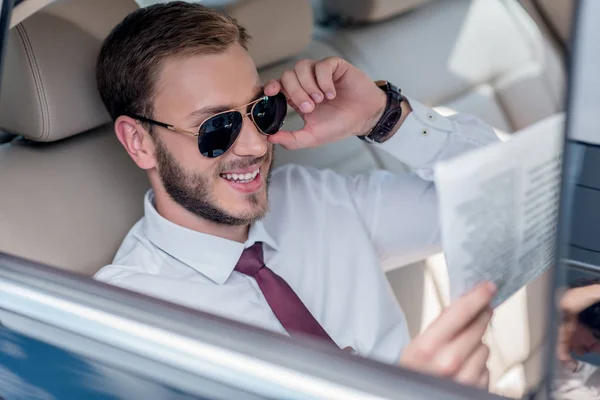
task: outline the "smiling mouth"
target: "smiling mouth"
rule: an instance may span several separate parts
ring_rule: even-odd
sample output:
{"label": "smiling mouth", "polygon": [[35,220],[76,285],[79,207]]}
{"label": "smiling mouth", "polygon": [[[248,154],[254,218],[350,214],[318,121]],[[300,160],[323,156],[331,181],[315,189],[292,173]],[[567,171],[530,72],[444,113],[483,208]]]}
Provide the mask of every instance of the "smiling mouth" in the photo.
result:
{"label": "smiling mouth", "polygon": [[245,184],[253,182],[259,174],[260,168],[258,168],[254,171],[243,174],[231,173],[219,174],[222,178],[231,182]]}

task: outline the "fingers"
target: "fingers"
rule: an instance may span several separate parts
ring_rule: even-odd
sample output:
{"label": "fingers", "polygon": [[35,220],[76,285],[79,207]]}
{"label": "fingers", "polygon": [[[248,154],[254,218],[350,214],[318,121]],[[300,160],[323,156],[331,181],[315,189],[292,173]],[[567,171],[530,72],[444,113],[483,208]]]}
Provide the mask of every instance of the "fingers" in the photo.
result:
{"label": "fingers", "polygon": [[316,64],[314,69],[317,82],[320,88],[325,94],[326,98],[330,100],[334,99],[336,96],[336,92],[333,78],[336,65],[332,59],[327,59],[322,62]]}
{"label": "fingers", "polygon": [[305,148],[311,148],[315,147],[319,145],[315,140],[314,136],[307,133],[303,129],[296,131],[291,131],[281,130],[275,134],[267,136],[270,143],[278,144],[282,146],[288,150],[295,150]]}
{"label": "fingers", "polygon": [[[481,342],[492,316],[491,310],[484,310],[476,319],[453,340],[438,353],[433,366],[437,371],[447,376],[454,376],[460,371],[465,368],[475,368],[468,366],[468,360],[471,359],[476,352],[481,350],[482,345],[486,348]],[[476,370],[477,376],[472,379],[478,378],[480,370]]]}
{"label": "fingers", "polygon": [[316,62],[309,60],[301,60],[296,63],[295,68],[295,72],[300,84],[305,91],[311,98],[315,104],[319,104],[323,101],[325,96],[319,87],[316,80],[315,75],[315,66]]}
{"label": "fingers", "polygon": [[282,89],[280,82],[274,79],[272,79],[267,82],[264,87],[264,91],[265,95],[270,96],[274,96],[278,94]]}
{"label": "fingers", "polygon": [[[321,61],[305,60],[298,61],[293,70],[288,70],[283,73],[280,80],[281,89],[287,93],[289,101],[293,107],[304,113],[308,113],[314,110],[315,105],[322,103],[326,99],[333,100],[337,95],[334,82],[342,76],[348,69],[348,64],[338,57],[330,57]],[[271,95],[270,92],[266,95]]]}
{"label": "fingers", "polygon": [[283,88],[289,96],[289,102],[296,106],[298,109],[304,113],[308,113],[312,111],[314,107],[314,104],[308,93],[305,91],[301,84],[295,71],[291,70],[287,70],[282,74],[281,81]]}
{"label": "fingers", "polygon": [[470,292],[460,298],[446,309],[431,326],[424,331],[422,337],[423,341],[431,343],[430,347],[437,348],[443,344],[450,341],[471,323],[475,318],[488,308],[492,299],[496,292],[496,286],[492,283],[482,283],[476,287]]}
{"label": "fingers", "polygon": [[274,96],[281,92],[283,93],[288,101],[288,103],[296,112],[301,113],[301,111],[296,104],[292,103],[289,96],[282,86],[280,82],[273,79],[269,81],[264,85],[264,93],[269,96]]}
{"label": "fingers", "polygon": [[[279,80],[273,80],[268,82],[264,90],[267,95],[271,96],[281,92],[285,94],[289,105],[302,115],[305,124],[302,129],[295,131],[282,130],[268,137],[269,143],[278,144],[291,150],[314,147],[350,136],[354,133],[349,126],[362,125],[360,110],[352,110],[356,113],[347,112],[348,104],[360,107],[356,98],[363,98],[359,95],[353,94],[352,90],[356,91],[357,81],[372,90],[376,87],[365,74],[361,72],[339,57],[331,57],[321,61],[305,60],[298,61],[293,70],[288,70],[284,72]],[[341,112],[345,112],[346,118],[332,131],[331,124]],[[339,100],[335,103],[328,104],[318,108],[319,112],[313,113],[320,104],[335,98]],[[344,80],[349,71],[356,74],[356,79],[349,78]],[[356,114],[357,123],[347,118],[348,114]],[[345,99],[347,104],[341,107]]]}
{"label": "fingers", "polygon": [[485,387],[487,388],[489,377],[487,366],[487,362],[490,352],[489,348],[484,344],[480,342],[478,346],[468,359],[463,364],[459,372],[455,376],[455,380],[459,383],[471,386]]}
{"label": "fingers", "polygon": [[463,383],[467,383],[485,388],[489,381],[486,364],[489,353],[489,349],[481,342],[492,316],[490,303],[496,291],[495,285],[484,282],[455,302],[440,315],[437,320],[405,348],[401,361],[402,365],[433,375],[450,377]]}

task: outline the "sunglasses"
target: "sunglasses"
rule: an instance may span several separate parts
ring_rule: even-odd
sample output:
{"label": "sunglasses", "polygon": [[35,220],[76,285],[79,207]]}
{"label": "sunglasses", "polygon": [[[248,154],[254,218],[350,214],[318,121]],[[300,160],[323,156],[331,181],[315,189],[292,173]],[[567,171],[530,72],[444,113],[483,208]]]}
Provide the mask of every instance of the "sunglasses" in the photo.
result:
{"label": "sunglasses", "polygon": [[[153,120],[145,117],[133,115],[131,117],[141,121],[163,127],[169,130],[198,137],[198,147],[202,156],[209,158],[215,158],[221,156],[233,146],[240,135],[242,129],[244,116],[248,116],[259,131],[266,135],[271,135],[277,133],[284,123],[287,112],[287,99],[281,92],[274,96],[264,96],[247,104],[234,109],[221,112],[208,118],[201,123],[197,133],[192,132],[177,128],[172,125]],[[245,109],[250,111],[244,114],[238,109]]]}

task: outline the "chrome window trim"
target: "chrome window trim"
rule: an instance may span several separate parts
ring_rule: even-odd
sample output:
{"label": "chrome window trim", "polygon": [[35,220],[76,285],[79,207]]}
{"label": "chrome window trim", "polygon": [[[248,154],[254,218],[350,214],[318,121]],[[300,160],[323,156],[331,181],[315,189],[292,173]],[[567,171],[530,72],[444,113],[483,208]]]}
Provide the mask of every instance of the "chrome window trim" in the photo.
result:
{"label": "chrome window trim", "polygon": [[309,340],[293,340],[274,333],[175,305],[97,282],[87,278],[0,254],[0,309],[51,325],[189,373],[249,392],[274,398],[413,399],[417,396],[440,399],[461,399],[465,398],[494,399],[499,397],[464,387],[446,380],[430,377],[350,355]]}

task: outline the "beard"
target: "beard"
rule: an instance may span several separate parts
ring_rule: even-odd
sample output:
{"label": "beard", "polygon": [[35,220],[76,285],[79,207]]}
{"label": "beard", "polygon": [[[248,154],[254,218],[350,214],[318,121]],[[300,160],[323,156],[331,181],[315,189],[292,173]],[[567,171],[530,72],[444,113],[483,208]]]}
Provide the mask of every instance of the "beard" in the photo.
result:
{"label": "beard", "polygon": [[[158,173],[167,194],[178,204],[188,211],[208,221],[223,225],[238,226],[251,224],[263,218],[268,210],[268,199],[261,206],[261,199],[262,193],[252,193],[247,196],[247,200],[254,210],[242,215],[233,215],[219,206],[218,202],[210,189],[211,177],[198,173],[194,174],[186,171],[169,152],[159,138],[155,138]],[[269,163],[269,167],[264,190],[268,190],[271,174],[271,167],[273,160],[272,147],[264,156],[247,160],[240,160],[220,166],[219,171],[224,171],[244,168],[258,164]]]}

